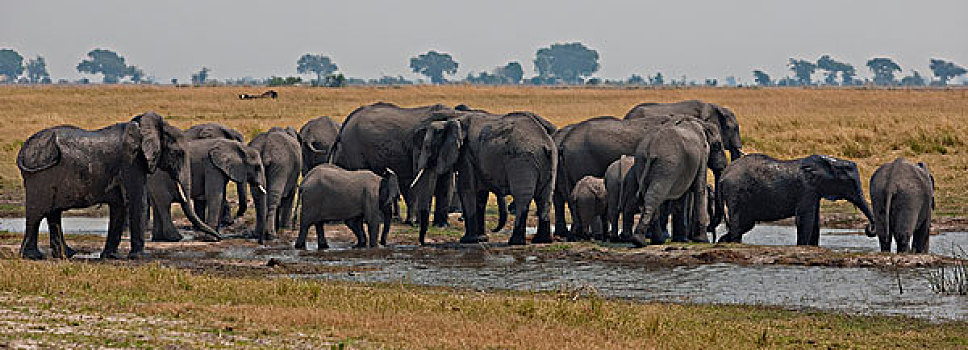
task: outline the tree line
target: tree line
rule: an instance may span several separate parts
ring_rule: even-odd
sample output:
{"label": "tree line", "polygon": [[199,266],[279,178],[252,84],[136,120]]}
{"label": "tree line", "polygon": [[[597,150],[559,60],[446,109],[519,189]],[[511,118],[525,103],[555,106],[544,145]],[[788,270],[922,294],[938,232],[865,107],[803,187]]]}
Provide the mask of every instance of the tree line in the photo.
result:
{"label": "tree line", "polygon": [[[451,54],[432,50],[409,59],[409,70],[426,77],[432,84],[460,83],[483,85],[513,85],[518,84],[541,85],[599,85],[686,86],[738,86],[736,78],[729,75],[722,83],[717,79],[688,80],[686,76],[668,79],[659,72],[644,77],[635,73],[625,80],[607,80],[592,76],[600,69],[600,57],[597,51],[579,42],[553,44],[538,49],[533,60],[536,75],[527,78],[520,62],[512,61],[487,71],[472,72],[462,79],[455,77],[460,65]],[[757,69],[752,72],[754,84],[761,86],[846,86],[867,85],[890,86],[945,86],[953,79],[966,74],[965,68],[947,60],[931,58],[929,67],[935,79],[923,76],[917,70],[899,79],[895,76],[902,71],[901,67],[889,57],[875,57],[867,61],[866,66],[872,73],[872,79],[859,79],[854,65],[836,59],[829,55],[824,55],[815,61],[791,58],[787,65],[792,75],[774,79],[765,71]],[[216,81],[209,78],[210,68],[203,67],[191,74],[191,85],[268,85],[272,86],[306,84],[316,86],[339,87],[349,85],[403,85],[423,83],[422,79],[416,81],[408,80],[401,75],[367,79],[346,77],[331,58],[323,54],[306,53],[296,60],[296,73],[310,76],[306,81],[301,76],[273,77],[261,79],[248,77]],[[79,73],[101,77],[101,82],[106,84],[127,83],[160,83],[136,66],[127,64],[123,56],[109,49],[95,48],[75,67]],[[25,60],[16,50],[0,48],[0,83],[48,84],[52,83],[44,58],[40,56]],[[58,83],[90,84],[91,78],[85,77],[73,82],[61,78]],[[170,84],[179,85],[178,79],[170,79]],[[822,74],[821,79],[813,79],[818,73]]]}

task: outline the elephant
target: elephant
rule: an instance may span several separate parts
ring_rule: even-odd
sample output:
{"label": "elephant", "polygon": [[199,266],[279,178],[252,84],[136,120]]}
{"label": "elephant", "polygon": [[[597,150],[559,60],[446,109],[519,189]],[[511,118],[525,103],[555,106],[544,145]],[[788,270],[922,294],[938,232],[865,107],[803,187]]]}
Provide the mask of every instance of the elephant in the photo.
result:
{"label": "elephant", "polygon": [[249,147],[259,152],[265,172],[265,182],[267,194],[266,203],[266,229],[260,232],[259,239],[260,243],[267,239],[271,239],[277,229],[291,227],[293,208],[301,170],[303,169],[300,151],[301,147],[298,133],[292,127],[284,129],[277,127],[273,127],[269,131],[259,134],[249,143]]}
{"label": "elephant", "polygon": [[739,159],[728,166],[716,188],[717,196],[723,198],[726,204],[728,233],[720,238],[720,242],[741,242],[743,234],[752,229],[757,222],[778,220],[796,216],[797,245],[819,245],[819,219],[820,199],[835,200],[847,200],[862,211],[871,226],[874,218],[865,200],[857,167],[854,162],[828,156],[816,155],[790,160],[778,160],[764,154],[751,154]]}
{"label": "elephant", "polygon": [[622,155],[619,159],[610,164],[606,170],[604,181],[607,200],[607,220],[611,229],[606,234],[605,241],[611,240],[617,241],[619,236],[618,227],[619,214],[623,214],[623,219],[626,223],[622,227],[633,227],[634,211],[629,210],[624,213],[619,213],[620,202],[622,198],[624,180],[634,163],[634,156]]}
{"label": "elephant", "polygon": [[[572,192],[571,197],[571,202],[576,204],[573,210],[577,211],[578,222],[572,225],[582,225],[582,232],[592,233],[592,237],[603,239],[606,232],[608,232],[608,220],[606,219],[607,209],[607,191],[605,186],[604,179],[591,176],[586,176],[577,183]],[[580,237],[570,237],[571,240],[575,240]]]}
{"label": "elephant", "polygon": [[330,158],[330,150],[340,131],[341,125],[325,115],[311,120],[299,129],[299,137],[301,145],[302,159],[302,175],[304,176],[315,166],[329,162]]}
{"label": "elephant", "polygon": [[[25,141],[17,156],[17,164],[23,178],[26,197],[26,228],[19,255],[25,258],[41,260],[44,256],[37,247],[39,224],[45,217],[48,221],[52,256],[56,258],[68,258],[76,253],[65,241],[61,222],[61,213],[67,209],[88,207],[97,204],[107,204],[110,211],[107,240],[100,257],[115,259],[120,258],[118,247],[127,220],[131,239],[130,259],[144,256],[144,224],[146,208],[146,186],[148,174],[157,172],[167,174],[175,184],[178,200],[184,203],[192,203],[182,189],[193,184],[189,168],[189,149],[182,131],[168,124],[162,116],[150,111],[134,117],[131,121],[92,131],[70,126],[60,126],[44,129],[34,134]],[[213,228],[203,222],[195,213],[191,204],[183,208],[186,215],[195,226],[216,240],[221,238]]]}
{"label": "elephant", "polygon": [[666,238],[662,231],[654,229],[662,216],[663,206],[673,214],[673,241],[683,242],[688,240],[708,242],[705,230],[710,220],[707,213],[706,180],[710,155],[723,152],[723,146],[717,128],[710,123],[686,115],[650,130],[637,146],[634,163],[623,183],[623,199],[620,203],[619,211],[630,207],[638,209],[641,202],[641,214],[637,229],[629,237],[635,246],[646,246],[645,237],[638,233],[650,227],[650,244],[663,244]]}
{"label": "elephant", "polygon": [[[564,127],[554,136],[560,157],[555,199],[555,235],[564,236],[569,231],[565,218],[565,204],[571,207],[573,203],[567,203],[568,195],[578,180],[586,176],[604,177],[607,167],[622,156],[635,154],[639,142],[651,130],[666,123],[683,119],[688,117],[668,115],[663,117],[620,119],[607,116],[597,117]],[[725,168],[728,161],[723,150],[710,154],[708,166],[715,173]],[[627,232],[631,231],[631,220],[630,225],[623,227]],[[577,221],[576,215],[572,211],[572,222]]]}
{"label": "elephant", "polygon": [[[193,140],[217,138],[232,140],[245,143],[245,138],[241,132],[218,123],[205,123],[191,126],[189,129],[185,130],[185,136],[189,141]],[[223,200],[222,207],[222,217],[221,222],[228,223],[234,221],[235,217],[240,217],[244,215],[247,209],[247,200],[245,192],[245,186],[237,187],[239,206],[234,218],[232,215],[230,205],[227,200]],[[152,239],[156,241],[154,233]]]}
{"label": "elephant", "polygon": [[[434,191],[435,178],[457,170],[457,185],[464,210],[465,232],[460,243],[475,243],[488,241],[484,226],[484,214],[488,193],[509,194],[517,204],[513,232],[508,243],[512,245],[526,245],[525,228],[529,205],[533,200],[537,208],[538,229],[531,243],[548,243],[552,241],[550,229],[550,204],[557,168],[557,150],[551,137],[555,130],[554,125],[537,115],[527,112],[515,112],[505,115],[496,115],[477,111],[461,112],[434,113],[433,118],[420,124],[414,138],[417,175],[410,185],[418,204],[426,208]],[[421,214],[419,242],[424,245],[427,216]]]}
{"label": "elephant", "polygon": [[890,251],[892,239],[896,242],[897,253],[905,253],[913,248],[914,252],[920,254],[929,252],[929,235],[934,206],[934,179],[925,163],[914,164],[900,157],[891,162],[883,165],[876,170],[870,179],[870,194],[874,217],[874,226],[865,232],[871,237],[878,236],[882,253]]}
{"label": "elephant", "polygon": [[730,152],[730,160],[737,160],[743,155],[739,124],[735,114],[729,109],[712,103],[708,103],[697,100],[688,100],[674,103],[643,103],[635,106],[625,115],[624,119],[632,119],[654,117],[664,117],[670,115],[689,115],[717,125],[725,149]]}
{"label": "elephant", "polygon": [[[348,170],[366,169],[374,171],[392,170],[403,184],[410,184],[415,178],[414,135],[419,125],[430,119],[434,112],[454,112],[454,110],[440,104],[413,108],[402,108],[390,103],[379,102],[374,104],[360,107],[348,115],[341,127],[330,151],[331,157],[330,162]],[[450,174],[428,174],[428,180],[436,181],[434,188],[435,203],[434,218],[434,226],[447,226],[447,222],[451,181]],[[400,188],[408,210],[406,222],[413,222],[413,216],[429,215],[429,206],[420,207],[414,200],[408,185]]]}
{"label": "elephant", "polygon": [[[385,170],[383,177],[368,170],[346,170],[332,164],[323,164],[312,168],[299,185],[300,219],[299,232],[295,245],[295,249],[306,249],[306,241],[310,227],[315,227],[319,250],[329,248],[325,235],[324,223],[328,221],[341,220],[353,231],[357,239],[356,247],[376,247],[379,238],[379,245],[385,245],[389,230],[392,216],[393,204],[401,194],[396,174],[391,170]],[[362,227],[365,222],[368,226],[369,240]]]}

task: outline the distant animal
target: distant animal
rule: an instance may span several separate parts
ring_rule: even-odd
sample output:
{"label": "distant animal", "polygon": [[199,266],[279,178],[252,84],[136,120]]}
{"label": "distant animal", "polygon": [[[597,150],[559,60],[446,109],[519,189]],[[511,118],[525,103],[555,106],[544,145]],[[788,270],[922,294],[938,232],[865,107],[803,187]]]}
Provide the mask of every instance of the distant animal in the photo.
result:
{"label": "distant animal", "polygon": [[872,229],[866,230],[869,237],[878,236],[882,253],[890,251],[892,239],[896,242],[896,249],[898,253],[908,252],[912,248],[915,253],[927,253],[929,249],[929,236],[932,213],[934,206],[934,179],[924,162],[915,164],[902,158],[898,158],[892,162],[882,165],[873,174],[870,181],[871,204],[874,215],[874,224]]}
{"label": "distant animal", "polygon": [[[328,249],[328,244],[325,237],[324,222],[342,220],[353,231],[357,239],[356,247],[376,247],[378,243],[385,246],[394,204],[401,195],[397,175],[391,170],[384,170],[383,177],[369,170],[346,170],[329,163],[316,166],[307,173],[299,187],[300,215],[300,229],[295,245],[295,249],[306,249],[306,241],[310,227],[315,227],[317,235],[318,249]],[[369,239],[364,232],[364,222],[368,225],[367,231]]]}
{"label": "distant animal", "polygon": [[259,95],[247,94],[243,93],[238,95],[239,99],[244,100],[251,99],[268,98],[275,99],[278,97],[278,93],[273,90],[269,90]]}

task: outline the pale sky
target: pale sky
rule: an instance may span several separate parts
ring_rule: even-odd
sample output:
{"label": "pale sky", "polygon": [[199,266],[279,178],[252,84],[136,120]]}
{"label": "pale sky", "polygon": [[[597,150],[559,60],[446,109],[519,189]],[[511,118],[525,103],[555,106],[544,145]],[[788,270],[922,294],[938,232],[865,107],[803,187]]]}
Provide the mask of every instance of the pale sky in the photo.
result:
{"label": "pale sky", "polygon": [[420,0],[394,1],[313,1],[309,0],[215,1],[183,0],[149,1],[36,1],[6,1],[0,26],[0,48],[14,48],[26,58],[45,56],[52,79],[82,77],[74,68],[90,50],[97,47],[113,49],[161,83],[174,78],[188,82],[191,73],[205,66],[212,69],[210,76],[217,79],[295,75],[296,60],[304,53],[321,53],[331,57],[348,77],[375,78],[384,75],[416,77],[408,67],[409,58],[432,49],[452,54],[460,66],[456,79],[515,60],[523,64],[526,78],[535,74],[532,62],[536,49],[557,42],[580,41],[599,52],[601,69],[595,76],[621,80],[635,73],[645,76],[660,71],[669,79],[685,75],[691,80],[735,76],[742,82],[751,82],[752,69],[764,69],[774,78],[791,75],[785,64],[790,57],[815,60],[825,53],[854,65],[862,77],[871,75],[864,64],[871,56],[891,56],[908,74],[912,68],[929,77],[928,59],[937,56],[968,67],[968,0],[840,0],[800,1],[766,0],[708,1],[521,0],[457,1]]}

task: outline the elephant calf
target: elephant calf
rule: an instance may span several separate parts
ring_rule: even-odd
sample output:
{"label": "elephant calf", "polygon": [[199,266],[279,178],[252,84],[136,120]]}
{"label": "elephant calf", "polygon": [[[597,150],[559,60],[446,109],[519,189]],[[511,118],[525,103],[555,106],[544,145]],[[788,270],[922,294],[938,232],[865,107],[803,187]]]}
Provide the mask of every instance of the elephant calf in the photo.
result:
{"label": "elephant calf", "polygon": [[873,229],[866,230],[869,237],[878,236],[882,253],[890,251],[892,239],[896,241],[896,249],[898,253],[908,252],[913,247],[914,253],[927,253],[929,248],[929,236],[931,219],[934,206],[934,182],[933,177],[924,163],[912,163],[902,158],[898,158],[892,162],[885,164],[878,168],[872,176],[870,182],[871,207],[873,207],[874,219]]}
{"label": "elephant calf", "polygon": [[[607,210],[607,195],[604,180],[601,178],[590,176],[586,176],[577,182],[571,194],[570,201],[575,204],[575,209],[579,222],[572,224],[581,227],[580,232],[588,233],[592,233],[593,237],[602,238],[607,230],[608,222],[605,217]],[[577,238],[575,234],[576,230],[572,228],[569,239],[574,240]]]}
{"label": "elephant calf", "polygon": [[[631,228],[633,223],[634,210],[628,210],[624,213],[619,213],[620,202],[622,198],[623,186],[624,180],[634,163],[634,157],[628,155],[624,155],[609,165],[606,171],[604,181],[607,200],[607,216],[610,227],[607,239],[618,240],[618,223],[619,215],[623,214],[624,227]],[[630,232],[623,232],[623,234],[630,234]],[[634,207],[630,207],[626,209],[634,209]]]}
{"label": "elephant calf", "polygon": [[[329,248],[324,233],[324,223],[328,221],[341,220],[352,230],[357,239],[356,247],[366,247],[368,240],[363,229],[363,222],[368,223],[369,247],[376,247],[378,237],[380,244],[385,245],[393,210],[393,204],[400,195],[400,191],[396,174],[386,169],[386,175],[382,177],[368,170],[346,170],[331,164],[322,164],[315,167],[308,172],[299,186],[300,214],[300,231],[294,247],[298,249],[306,249],[306,241],[310,226],[315,226],[319,250]],[[382,236],[380,230],[380,224],[383,224]]]}

